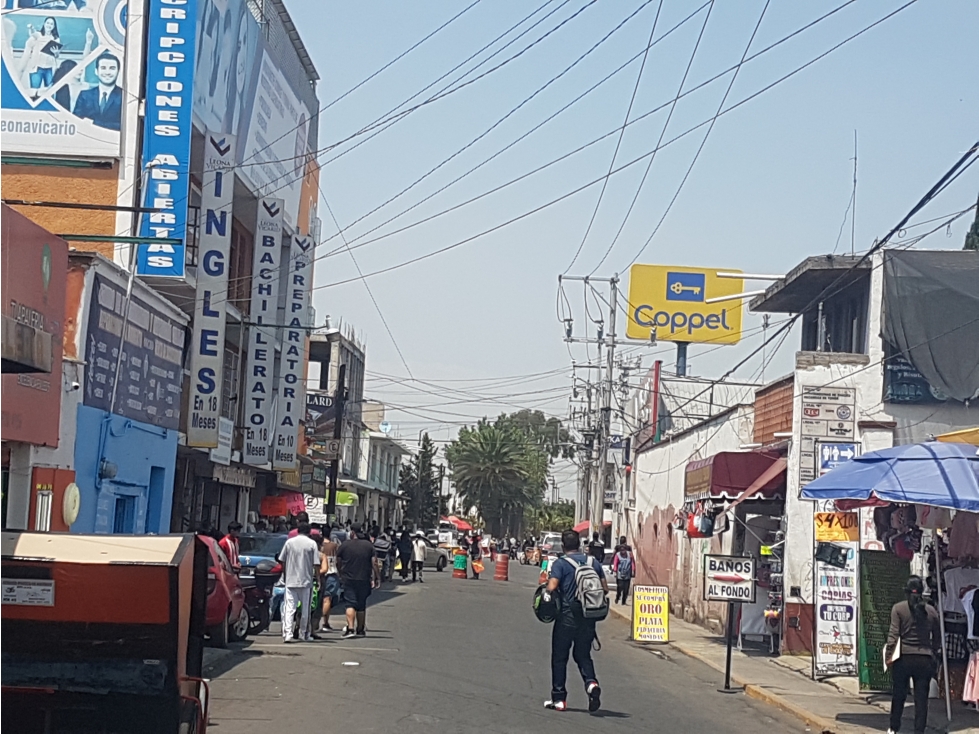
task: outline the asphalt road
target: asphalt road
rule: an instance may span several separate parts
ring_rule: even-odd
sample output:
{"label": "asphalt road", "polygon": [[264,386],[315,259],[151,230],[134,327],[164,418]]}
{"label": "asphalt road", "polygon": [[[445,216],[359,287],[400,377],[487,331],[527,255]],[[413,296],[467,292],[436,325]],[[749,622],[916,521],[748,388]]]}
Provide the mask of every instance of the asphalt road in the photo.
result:
{"label": "asphalt road", "polygon": [[[551,628],[537,621],[530,608],[537,570],[512,564],[510,582],[479,581],[452,579],[450,573],[426,572],[425,584],[387,584],[373,595],[367,618],[368,638],[340,641],[336,631],[320,642],[284,645],[275,629],[248,641],[214,664],[210,731],[240,734],[306,731],[468,733],[521,732],[567,734],[571,731],[604,732],[682,732],[711,734],[808,731],[802,723],[741,695],[720,694],[718,674],[668,647],[645,648],[628,641],[627,624],[611,617],[599,626],[603,649],[594,656],[603,691],[603,709],[590,715],[574,662],[569,671],[569,711],[560,713],[542,708],[550,692],[549,644]],[[340,615],[333,615],[334,627],[342,626]]]}

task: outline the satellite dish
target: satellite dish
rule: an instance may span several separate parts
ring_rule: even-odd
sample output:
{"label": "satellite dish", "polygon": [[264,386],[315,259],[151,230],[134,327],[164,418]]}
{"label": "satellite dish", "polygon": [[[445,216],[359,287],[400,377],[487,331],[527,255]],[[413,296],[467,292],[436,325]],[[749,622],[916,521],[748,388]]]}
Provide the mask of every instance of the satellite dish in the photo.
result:
{"label": "satellite dish", "polygon": [[386,421],[384,421],[379,424],[379,428],[382,433],[387,434],[390,432],[392,427],[390,423]]}

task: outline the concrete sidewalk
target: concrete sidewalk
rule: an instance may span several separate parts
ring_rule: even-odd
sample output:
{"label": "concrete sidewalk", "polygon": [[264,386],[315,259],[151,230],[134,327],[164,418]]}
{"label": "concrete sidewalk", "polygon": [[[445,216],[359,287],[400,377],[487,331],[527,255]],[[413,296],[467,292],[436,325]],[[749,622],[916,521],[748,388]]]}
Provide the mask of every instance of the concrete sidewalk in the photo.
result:
{"label": "concrete sidewalk", "polygon": [[[822,682],[811,680],[811,658],[790,656],[772,657],[765,649],[746,647],[742,650],[734,649],[732,656],[732,687],[743,688],[745,694],[793,715],[805,722],[813,731],[846,734],[887,731],[890,695],[859,693],[856,678],[834,677]],[[718,688],[723,686],[726,650],[724,638],[698,626],[670,617],[670,647],[709,666],[718,672]],[[943,700],[933,698],[930,702],[928,732],[979,732],[979,713],[970,710],[953,700],[953,723],[948,728]],[[913,704],[909,697],[901,731],[913,731]],[[612,613],[627,623],[631,622],[631,606],[612,606]]]}

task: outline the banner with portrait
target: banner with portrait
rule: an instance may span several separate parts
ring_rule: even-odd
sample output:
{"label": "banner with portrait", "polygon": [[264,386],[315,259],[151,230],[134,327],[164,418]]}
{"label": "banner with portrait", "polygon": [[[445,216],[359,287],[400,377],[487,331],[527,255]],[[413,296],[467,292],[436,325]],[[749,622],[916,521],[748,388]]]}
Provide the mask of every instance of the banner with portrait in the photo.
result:
{"label": "banner with portrait", "polygon": [[119,157],[124,104],[124,54],[128,21],[126,0],[2,0],[2,66],[0,131],[5,153],[109,157]]}

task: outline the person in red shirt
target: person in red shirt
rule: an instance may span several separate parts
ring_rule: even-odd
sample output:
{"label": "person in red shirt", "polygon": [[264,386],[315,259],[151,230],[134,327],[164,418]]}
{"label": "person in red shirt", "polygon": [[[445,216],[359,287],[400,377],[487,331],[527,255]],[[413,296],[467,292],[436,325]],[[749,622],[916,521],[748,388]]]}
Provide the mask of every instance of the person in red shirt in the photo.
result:
{"label": "person in red shirt", "polygon": [[228,525],[228,533],[219,541],[219,545],[229,560],[233,569],[236,573],[240,571],[239,548],[239,534],[243,526],[235,520]]}

